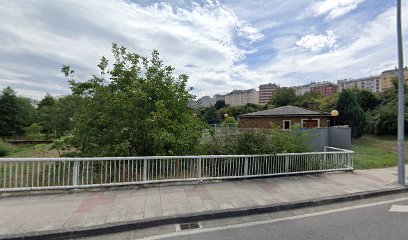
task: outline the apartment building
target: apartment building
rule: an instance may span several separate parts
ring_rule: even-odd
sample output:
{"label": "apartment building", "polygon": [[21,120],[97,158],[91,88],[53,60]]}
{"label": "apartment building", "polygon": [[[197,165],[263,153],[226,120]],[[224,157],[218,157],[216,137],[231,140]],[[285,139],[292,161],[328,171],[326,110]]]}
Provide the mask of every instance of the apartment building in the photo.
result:
{"label": "apartment building", "polygon": [[217,94],[216,93],[213,97],[213,105],[218,101],[223,100],[221,101],[225,101],[225,95]]}
{"label": "apartment building", "polygon": [[197,101],[197,107],[200,108],[204,108],[209,107],[213,105],[213,99],[211,97],[207,96],[204,96],[200,98]]}
{"label": "apartment building", "polygon": [[336,92],[337,94],[337,88],[338,88],[336,84],[329,82],[320,82],[318,83],[314,83],[310,85],[310,92],[318,92],[324,95],[325,96],[330,96],[335,94]]}
{"label": "apartment building", "polygon": [[308,85],[303,85],[291,87],[295,90],[295,94],[298,96],[301,96],[305,94],[306,92],[310,92],[310,85],[312,84],[306,84]]}
{"label": "apartment building", "polygon": [[[392,83],[392,79],[397,76],[398,76],[398,69],[396,68],[393,70],[388,70],[381,73],[380,78],[380,85],[381,91],[388,89],[393,87]],[[407,83],[408,81],[408,69],[406,66],[404,69],[404,77],[406,80]]]}
{"label": "apartment building", "polygon": [[257,104],[259,104],[259,92],[254,89],[250,89],[246,90],[234,90],[231,92],[225,95],[225,103],[228,105],[235,106],[239,106],[244,105],[248,103]]}
{"label": "apartment building", "polygon": [[361,89],[365,89],[369,90],[373,92],[381,92],[380,75],[376,75],[378,76],[373,76],[355,79],[351,79],[347,80],[347,79],[337,81],[338,89],[339,92],[343,91],[344,89],[355,88]]}
{"label": "apartment building", "polygon": [[259,104],[266,104],[271,98],[279,87],[279,86],[274,83],[270,83],[268,84],[263,84],[259,86]]}

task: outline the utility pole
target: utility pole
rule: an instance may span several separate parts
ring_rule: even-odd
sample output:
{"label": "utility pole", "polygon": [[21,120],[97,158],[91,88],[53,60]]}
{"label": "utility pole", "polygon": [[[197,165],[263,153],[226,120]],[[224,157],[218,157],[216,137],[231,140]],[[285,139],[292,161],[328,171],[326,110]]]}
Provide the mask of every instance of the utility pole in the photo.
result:
{"label": "utility pole", "polygon": [[398,183],[405,186],[405,164],[404,143],[404,97],[405,83],[403,71],[404,71],[403,66],[403,52],[402,37],[401,14],[401,0],[397,0],[397,31],[398,53],[398,75],[399,75],[398,94],[398,141]]}

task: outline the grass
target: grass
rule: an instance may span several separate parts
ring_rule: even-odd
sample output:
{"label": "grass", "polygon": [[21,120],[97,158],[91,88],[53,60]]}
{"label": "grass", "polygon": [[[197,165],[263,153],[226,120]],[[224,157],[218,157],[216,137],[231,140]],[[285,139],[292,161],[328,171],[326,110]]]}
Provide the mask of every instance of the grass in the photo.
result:
{"label": "grass", "polygon": [[12,153],[6,156],[7,157],[17,158],[36,157],[59,157],[58,153],[55,149],[50,149],[52,144],[25,144],[23,145],[13,146],[13,148]]}
{"label": "grass", "polygon": [[[358,139],[353,140],[352,145],[352,149],[355,153],[354,158],[354,169],[362,169],[379,168],[397,166],[397,143],[396,136],[381,136],[381,137],[370,135],[365,135]],[[406,152],[408,149],[406,146]]]}

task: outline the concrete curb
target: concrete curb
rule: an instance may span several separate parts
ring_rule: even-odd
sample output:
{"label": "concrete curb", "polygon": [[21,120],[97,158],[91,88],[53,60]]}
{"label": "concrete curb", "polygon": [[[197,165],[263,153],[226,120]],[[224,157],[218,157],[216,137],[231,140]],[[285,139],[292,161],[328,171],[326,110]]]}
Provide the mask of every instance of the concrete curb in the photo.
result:
{"label": "concrete curb", "polygon": [[101,235],[110,233],[114,233],[164,225],[200,221],[243,216],[287,210],[309,207],[325,205],[362,199],[400,193],[408,192],[408,187],[394,187],[396,188],[361,192],[348,194],[337,196],[318,198],[300,201],[276,204],[263,205],[252,207],[248,207],[210,211],[172,216],[160,217],[140,220],[119,222],[79,228],[42,231],[36,232],[29,232],[20,234],[0,235],[0,239],[9,240],[26,239],[30,240],[39,239],[68,239]]}

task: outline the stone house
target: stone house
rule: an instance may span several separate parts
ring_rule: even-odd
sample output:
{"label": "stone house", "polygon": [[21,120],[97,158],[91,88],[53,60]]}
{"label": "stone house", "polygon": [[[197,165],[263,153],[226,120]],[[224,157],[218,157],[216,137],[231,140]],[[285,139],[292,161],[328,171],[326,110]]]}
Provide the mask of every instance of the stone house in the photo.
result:
{"label": "stone house", "polygon": [[239,128],[269,128],[273,125],[280,127],[278,128],[287,129],[293,126],[300,126],[303,128],[324,128],[330,126],[330,115],[329,113],[301,108],[288,105],[289,106],[280,107],[272,109],[245,114],[239,116]]}

